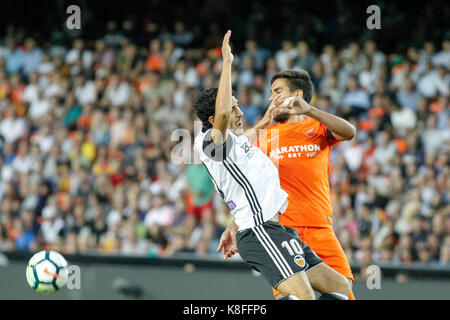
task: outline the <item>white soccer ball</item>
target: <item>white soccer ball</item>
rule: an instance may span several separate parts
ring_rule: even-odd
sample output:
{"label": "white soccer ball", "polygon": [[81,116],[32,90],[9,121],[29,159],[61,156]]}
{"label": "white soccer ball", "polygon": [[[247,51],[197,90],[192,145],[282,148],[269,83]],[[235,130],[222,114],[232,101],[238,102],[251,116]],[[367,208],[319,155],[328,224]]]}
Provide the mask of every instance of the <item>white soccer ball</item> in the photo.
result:
{"label": "white soccer ball", "polygon": [[64,257],[56,251],[44,250],[33,255],[29,261],[26,271],[26,276],[29,286],[40,293],[47,294],[53,293],[64,287],[68,278],[68,264]]}

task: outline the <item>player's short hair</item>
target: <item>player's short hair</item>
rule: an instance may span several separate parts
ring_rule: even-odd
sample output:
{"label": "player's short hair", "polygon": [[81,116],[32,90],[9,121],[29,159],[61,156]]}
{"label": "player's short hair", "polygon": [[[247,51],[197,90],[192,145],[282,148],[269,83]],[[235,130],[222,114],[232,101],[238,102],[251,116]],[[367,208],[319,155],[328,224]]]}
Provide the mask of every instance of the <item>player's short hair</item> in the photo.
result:
{"label": "player's short hair", "polygon": [[203,90],[196,96],[193,107],[194,112],[202,122],[202,130],[206,130],[212,127],[208,120],[210,116],[214,116],[215,112],[215,104],[218,90],[217,86],[213,88],[208,88]]}
{"label": "player's short hair", "polygon": [[[196,96],[193,107],[194,112],[202,122],[202,127],[203,131],[213,127],[209,121],[209,116],[214,116],[215,112],[215,107],[218,89],[217,87],[213,87],[209,88],[203,90]],[[233,97],[235,94],[234,89],[232,93]]]}
{"label": "player's short hair", "polygon": [[310,103],[314,92],[314,86],[312,82],[311,78],[307,71],[303,70],[288,70],[286,71],[280,72],[273,75],[271,81],[271,85],[276,80],[281,78],[287,80],[288,87],[292,92],[301,89],[303,92],[303,99],[308,103]]}

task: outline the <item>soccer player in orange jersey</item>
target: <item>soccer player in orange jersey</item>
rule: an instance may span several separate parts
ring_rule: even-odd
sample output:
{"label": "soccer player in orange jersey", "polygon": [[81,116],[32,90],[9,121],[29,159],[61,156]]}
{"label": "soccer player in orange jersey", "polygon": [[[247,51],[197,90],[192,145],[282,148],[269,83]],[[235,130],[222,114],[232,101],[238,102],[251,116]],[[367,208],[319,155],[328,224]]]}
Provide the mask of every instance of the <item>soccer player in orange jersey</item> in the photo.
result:
{"label": "soccer player in orange jersey", "polygon": [[[332,209],[329,182],[329,163],[332,146],[339,141],[352,139],[356,133],[355,127],[348,121],[320,110],[310,105],[314,90],[313,84],[308,73],[304,71],[285,71],[273,75],[271,83],[271,102],[276,99],[280,104],[274,113],[274,120],[276,124],[269,127],[259,135],[256,143],[271,159],[278,166],[281,186],[289,195],[289,206],[285,213],[280,216],[280,224],[294,228],[298,231],[301,240],[308,244],[325,263],[349,279],[350,286],[354,278],[343,250],[332,229]],[[348,299],[355,299],[352,292]],[[273,294],[277,297],[278,293],[275,289]]]}
{"label": "soccer player in orange jersey", "polygon": [[[279,217],[280,224],[293,228],[298,232],[301,240],[311,247],[314,251],[324,262],[347,278],[351,286],[354,278],[343,250],[332,229],[332,209],[329,182],[329,163],[332,146],[339,141],[352,139],[356,132],[355,127],[346,120],[322,111],[310,105],[314,90],[313,84],[308,73],[304,71],[284,71],[274,75],[272,79],[270,102],[278,105],[273,114],[273,119],[275,124],[265,129],[258,137],[255,143],[267,154],[279,169],[280,182],[282,189],[288,193],[289,205],[284,214]],[[223,257],[229,257],[236,252],[231,237]],[[274,289],[274,295],[277,299],[283,296]],[[348,299],[355,299],[352,291]]]}

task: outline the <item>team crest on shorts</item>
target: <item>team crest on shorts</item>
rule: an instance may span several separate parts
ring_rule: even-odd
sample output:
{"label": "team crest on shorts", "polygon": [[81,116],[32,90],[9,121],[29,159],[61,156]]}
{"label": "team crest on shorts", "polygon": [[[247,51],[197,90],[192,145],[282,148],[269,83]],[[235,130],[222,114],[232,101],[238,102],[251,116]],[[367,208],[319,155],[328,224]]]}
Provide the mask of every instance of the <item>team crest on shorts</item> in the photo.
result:
{"label": "team crest on shorts", "polygon": [[304,257],[300,255],[296,255],[294,258],[294,262],[299,266],[303,268],[304,266],[305,268],[306,263]]}

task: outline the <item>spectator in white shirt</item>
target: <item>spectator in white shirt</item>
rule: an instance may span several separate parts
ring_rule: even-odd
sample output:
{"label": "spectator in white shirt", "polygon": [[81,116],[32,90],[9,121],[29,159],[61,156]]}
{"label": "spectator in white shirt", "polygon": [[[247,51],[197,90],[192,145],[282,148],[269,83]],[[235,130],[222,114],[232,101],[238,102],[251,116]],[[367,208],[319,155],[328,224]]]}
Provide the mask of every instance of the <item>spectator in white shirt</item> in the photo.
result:
{"label": "spectator in white shirt", "polygon": [[71,64],[75,63],[80,57],[82,52],[84,48],[84,41],[80,39],[75,39],[73,42],[73,44],[72,49],[71,49],[66,53],[65,60],[66,63]]}
{"label": "spectator in white shirt", "polygon": [[395,101],[391,101],[391,106],[394,106],[390,116],[393,127],[398,131],[398,133],[404,136],[408,130],[415,128],[417,123],[417,117],[415,113],[412,108],[402,107],[398,105]]}
{"label": "spectator in white shirt", "polygon": [[[2,147],[2,151],[0,159],[0,186],[5,187],[6,182],[12,181],[15,177],[15,173],[12,164],[13,161],[16,156],[13,143],[5,143]],[[0,197],[0,203],[3,195],[1,194]],[[4,193],[3,192],[3,189],[0,193]]]}
{"label": "spectator in white shirt", "polygon": [[129,101],[131,94],[130,86],[126,80],[121,80],[117,74],[113,74],[111,77],[110,82],[105,91],[105,97],[108,102],[114,107],[118,107],[123,105]]}
{"label": "spectator in white shirt", "polygon": [[50,126],[48,124],[42,127],[42,128],[35,137],[35,141],[39,147],[40,151],[44,154],[48,154],[53,147],[55,143],[55,136],[52,134]]}
{"label": "spectator in white shirt", "polygon": [[56,242],[61,232],[64,227],[64,221],[58,215],[58,211],[52,204],[43,208],[42,213],[42,218],[44,219],[41,225],[41,231],[44,241],[48,244],[52,244]]}
{"label": "spectator in white shirt", "polygon": [[426,122],[426,128],[423,132],[421,136],[423,145],[424,145],[425,153],[432,153],[437,151],[444,146],[443,143],[445,140],[449,141],[449,130],[439,130],[437,127],[437,119],[435,114],[431,114],[428,118]]}
{"label": "spectator in white shirt", "polygon": [[390,136],[388,132],[384,131],[382,131],[379,135],[378,139],[378,143],[376,148],[374,152],[374,158],[377,164],[381,165],[379,166],[384,166],[388,164],[394,157],[397,151],[397,149],[393,141],[390,142]]}
{"label": "spectator in white shirt", "polygon": [[279,70],[284,70],[289,69],[289,61],[292,60],[292,61],[296,58],[297,52],[293,46],[293,43],[290,41],[283,41],[282,45],[282,49],[277,51],[275,55],[275,58],[276,64]]}
{"label": "spectator in white shirt", "polygon": [[19,173],[27,174],[36,169],[37,163],[33,157],[29,152],[29,142],[27,141],[21,141],[18,148],[17,154],[12,163],[12,165],[15,171]]}
{"label": "spectator in white shirt", "polygon": [[450,80],[450,76],[447,71],[445,67],[439,65],[436,69],[432,69],[431,61],[425,64],[425,72],[423,76],[419,80],[417,86],[419,93],[428,98],[433,98],[437,93],[448,95],[449,93]]}
{"label": "spectator in white shirt", "polygon": [[77,78],[75,85],[75,97],[76,97],[79,104],[84,105],[88,104],[95,103],[97,99],[97,90],[95,84],[92,80],[86,80],[85,76],[83,75],[78,75]]}
{"label": "spectator in white shirt", "polygon": [[156,243],[161,244],[165,244],[167,241],[165,233],[172,225],[175,220],[175,210],[173,206],[168,204],[165,196],[162,192],[161,194],[156,194],[152,200],[153,200],[152,208],[148,211],[144,219],[144,224],[147,228],[151,239]]}
{"label": "spectator in white shirt", "polygon": [[37,99],[36,99],[30,103],[29,111],[28,112],[28,116],[32,119],[33,123],[38,121],[45,115],[50,112],[51,108],[51,105],[49,99],[45,97],[43,92],[39,89],[38,94]]}
{"label": "spectator in white shirt", "polygon": [[13,143],[17,141],[17,140],[26,136],[29,130],[29,127],[26,119],[22,117],[17,117],[17,113],[15,108],[10,107],[11,116],[0,120],[0,134],[7,143]]}
{"label": "spectator in white shirt", "polygon": [[363,145],[358,143],[358,139],[356,135],[355,136],[351,141],[346,141],[346,145],[348,145],[349,146],[345,148],[343,152],[344,157],[349,168],[353,172],[359,169],[362,163],[362,158],[364,151],[364,147]]}
{"label": "spectator in white shirt", "polygon": [[44,52],[42,58],[42,60],[37,69],[37,72],[42,75],[43,74],[45,75],[51,73],[55,70],[55,67],[50,55],[49,52]]}
{"label": "spectator in white shirt", "polygon": [[174,78],[178,83],[182,83],[187,85],[189,87],[197,87],[200,83],[200,79],[196,70],[192,65],[192,64],[183,59],[180,59],[177,64],[177,69],[176,69],[174,74]]}
{"label": "spectator in white shirt", "polygon": [[151,209],[147,213],[144,220],[144,224],[149,228],[154,225],[166,227],[171,225],[173,223],[175,216],[175,212],[173,206],[166,203],[166,198],[164,194],[157,194],[152,198],[153,205]]}
{"label": "spectator in white shirt", "polygon": [[50,98],[56,96],[61,96],[63,93],[63,82],[68,80],[65,80],[61,77],[59,73],[55,73],[51,78],[49,83],[48,84],[44,89],[44,95],[46,98]]}
{"label": "spectator in white shirt", "polygon": [[65,57],[65,62],[70,65],[71,65],[75,64],[80,58],[82,61],[82,67],[85,69],[89,69],[92,65],[93,59],[93,55],[92,51],[88,50],[85,50],[85,45],[83,40],[81,39],[76,39],[73,43],[73,47],[67,53]]}
{"label": "spectator in white shirt", "polygon": [[25,89],[23,93],[22,99],[24,102],[31,103],[38,99],[38,93],[39,89],[38,84],[38,75],[35,73],[31,73],[28,78],[29,82]]}

